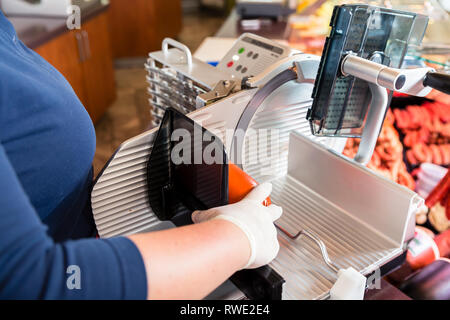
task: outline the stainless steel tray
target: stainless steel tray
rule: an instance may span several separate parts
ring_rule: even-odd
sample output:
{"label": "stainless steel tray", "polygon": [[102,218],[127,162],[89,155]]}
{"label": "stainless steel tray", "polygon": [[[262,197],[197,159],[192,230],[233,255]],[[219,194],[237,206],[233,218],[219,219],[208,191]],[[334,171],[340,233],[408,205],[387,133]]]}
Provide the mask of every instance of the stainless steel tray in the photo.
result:
{"label": "stainless steel tray", "polygon": [[[297,133],[292,133],[290,137],[288,174],[272,181],[274,188],[271,198],[273,202],[283,207],[283,217],[276,223],[294,234],[304,229],[314,232],[326,245],[330,259],[340,268],[352,267],[366,275],[403,253],[405,240],[411,237],[414,224],[414,211],[424,202],[418,195],[408,189],[380,176],[344,157],[333,152]],[[323,299],[328,297],[329,291],[337,279],[337,275],[324,262],[319,248],[315,242],[306,237],[301,237],[294,241],[279,231],[280,253],[270,265],[285,278],[286,282],[283,289],[283,299]]]}

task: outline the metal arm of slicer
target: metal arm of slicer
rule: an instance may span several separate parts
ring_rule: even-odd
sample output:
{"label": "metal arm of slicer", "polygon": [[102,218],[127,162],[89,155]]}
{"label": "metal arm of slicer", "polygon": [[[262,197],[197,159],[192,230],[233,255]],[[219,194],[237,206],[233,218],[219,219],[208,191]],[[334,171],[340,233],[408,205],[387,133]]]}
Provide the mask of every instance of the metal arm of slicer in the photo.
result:
{"label": "metal arm of slicer", "polygon": [[[293,67],[299,63],[304,63],[310,59],[311,59],[311,63],[315,63],[318,65],[317,59],[311,55],[299,54],[296,54],[286,57],[279,61],[273,64],[265,70],[256,76],[248,78],[245,84],[251,88],[260,87],[265,84],[269,80],[273,78],[278,75],[285,70]],[[313,78],[304,80],[313,83],[317,72],[317,66],[315,67],[316,72]]]}
{"label": "metal arm of slicer", "polygon": [[427,95],[433,88],[426,85],[426,79],[432,75],[435,70],[431,68],[401,69],[391,68],[381,64],[359,57],[349,54],[342,60],[341,67],[341,71],[344,76],[351,75],[368,82],[372,97],[371,104],[367,115],[365,127],[362,135],[359,148],[354,160],[364,165],[368,163],[371,158],[376,145],[377,139],[384,121],[384,117],[388,107],[388,94],[386,89],[423,97]]}
{"label": "metal arm of slicer", "polygon": [[312,232],[307,230],[300,230],[296,235],[291,234],[279,225],[275,224],[278,229],[292,240],[296,240],[303,235],[308,237],[314,241],[319,246],[323,260],[330,269],[337,274],[337,279],[330,291],[329,295],[329,299],[334,300],[363,300],[364,294],[367,284],[367,280],[365,276],[351,267],[345,269],[341,269],[330,260],[326,247],[322,240]]}
{"label": "metal arm of slicer", "polygon": [[302,235],[306,236],[314,241],[319,247],[320,248],[322,257],[327,266],[332,270],[337,273],[339,273],[340,268],[336,266],[330,259],[325,245],[321,239],[312,232],[307,230],[303,230],[299,231],[296,235],[291,234],[286,230],[282,227],[276,224],[274,225],[283,233],[291,239],[294,240],[298,239]]}
{"label": "metal arm of slicer", "polygon": [[[278,61],[256,76],[253,76],[245,79],[243,85],[249,88],[255,88],[262,87],[269,81],[287,69],[293,68],[297,63],[301,63],[305,58],[305,54],[296,54],[286,57],[279,61]],[[227,96],[238,88],[240,89],[240,86],[236,80],[224,80],[218,82],[214,88],[211,91],[201,94],[197,97],[197,101],[202,105],[218,100]],[[315,61],[311,55],[306,55],[307,58],[311,57],[311,63]],[[309,82],[314,83],[314,78]]]}

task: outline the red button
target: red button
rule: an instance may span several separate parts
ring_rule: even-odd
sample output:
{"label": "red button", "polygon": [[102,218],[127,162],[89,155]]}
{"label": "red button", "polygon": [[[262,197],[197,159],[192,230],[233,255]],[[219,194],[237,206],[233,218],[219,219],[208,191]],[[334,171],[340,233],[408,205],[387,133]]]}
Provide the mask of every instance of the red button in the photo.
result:
{"label": "red button", "polygon": [[228,66],[229,68],[233,66],[234,62],[232,61],[231,61],[227,64],[227,68]]}

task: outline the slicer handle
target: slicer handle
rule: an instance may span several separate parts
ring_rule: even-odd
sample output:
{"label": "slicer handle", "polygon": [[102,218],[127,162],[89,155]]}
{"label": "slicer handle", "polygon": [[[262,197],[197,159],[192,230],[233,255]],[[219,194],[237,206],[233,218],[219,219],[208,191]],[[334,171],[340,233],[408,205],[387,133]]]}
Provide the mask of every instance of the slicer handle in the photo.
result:
{"label": "slicer handle", "polygon": [[444,93],[449,94],[450,94],[450,74],[445,73],[441,72],[428,72],[423,82],[424,86],[428,86]]}
{"label": "slicer handle", "polygon": [[368,112],[366,117],[366,121],[358,150],[354,160],[359,163],[365,165],[371,160],[384,120],[385,115],[387,111],[389,101],[388,100],[388,95],[386,89],[378,85],[369,82],[369,87],[371,91],[372,98]]}
{"label": "slicer handle", "polygon": [[169,38],[165,38],[162,43],[162,50],[164,54],[164,55],[168,55],[169,51],[168,50],[170,45],[184,52],[186,56],[186,59],[188,67],[191,68],[193,63],[192,62],[192,55],[190,49],[185,45],[173,39]]}

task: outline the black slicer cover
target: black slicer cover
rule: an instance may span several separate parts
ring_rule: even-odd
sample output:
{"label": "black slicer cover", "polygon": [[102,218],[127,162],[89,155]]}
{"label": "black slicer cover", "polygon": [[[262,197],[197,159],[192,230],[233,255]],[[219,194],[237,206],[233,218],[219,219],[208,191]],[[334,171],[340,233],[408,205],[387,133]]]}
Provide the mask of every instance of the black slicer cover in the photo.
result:
{"label": "black slicer cover", "polygon": [[340,70],[342,59],[348,54],[353,54],[360,57],[395,68],[401,68],[404,56],[411,47],[420,45],[429,19],[423,15],[365,5],[343,5],[335,7],[330,25],[332,28],[329,36],[326,40],[312,96],[314,100],[312,107],[308,112],[307,118],[310,122],[312,134],[322,136],[351,137],[361,137],[371,99],[371,93],[367,82],[352,76],[343,76]]}
{"label": "black slicer cover", "polygon": [[[151,151],[147,166],[148,197],[151,208],[160,220],[172,220],[175,224],[180,225],[191,223],[190,214],[196,210],[203,210],[228,204],[228,169],[227,158],[223,144],[218,138],[186,116],[173,108],[168,108],[165,113]],[[205,163],[209,160],[203,157],[204,151],[214,155],[219,160],[212,163]],[[219,154],[215,155],[215,150],[220,150]],[[173,132],[182,134],[181,138]],[[172,153],[178,157],[172,158]]]}

